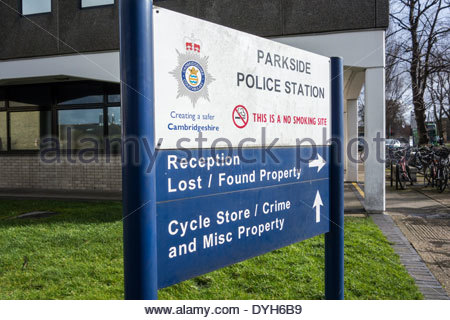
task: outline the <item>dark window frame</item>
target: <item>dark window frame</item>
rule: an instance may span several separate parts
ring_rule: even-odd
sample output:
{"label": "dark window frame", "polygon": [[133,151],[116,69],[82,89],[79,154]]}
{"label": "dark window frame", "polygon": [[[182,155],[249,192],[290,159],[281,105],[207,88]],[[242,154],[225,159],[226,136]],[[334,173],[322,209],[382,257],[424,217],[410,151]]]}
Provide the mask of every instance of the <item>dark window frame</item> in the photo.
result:
{"label": "dark window frame", "polygon": [[[0,151],[0,155],[21,155],[19,154],[34,155],[39,154],[40,150],[11,150],[11,118],[10,114],[13,112],[47,111],[49,111],[51,115],[51,136],[55,138],[59,138],[58,110],[65,110],[90,109],[102,109],[103,119],[103,141],[109,137],[109,128],[108,121],[109,117],[108,110],[109,107],[121,107],[121,102],[107,102],[108,95],[117,94],[117,84],[101,83],[102,88],[103,102],[99,103],[61,105],[57,104],[57,100],[58,88],[61,86],[66,86],[81,84],[87,84],[91,83],[97,85],[100,83],[94,81],[73,81],[75,82],[61,83],[33,84],[35,86],[50,86],[52,97],[50,105],[46,106],[37,106],[9,107],[9,101],[8,88],[15,87],[18,86],[8,86],[2,87],[5,91],[5,107],[0,109],[2,112],[6,112],[7,138],[7,150],[3,151]],[[68,150],[66,149],[61,149],[61,154],[71,153],[75,154],[81,150],[77,149]],[[99,154],[103,154],[105,151],[105,145],[103,144],[99,150]],[[120,154],[120,151],[114,152],[111,154]],[[119,88],[119,95],[120,93],[120,86]]]}
{"label": "dark window frame", "polygon": [[18,0],[18,10],[21,16],[24,17],[36,16],[41,15],[52,14],[53,10],[53,0],[50,0],[50,11],[45,12],[41,12],[28,14],[24,14],[23,11],[23,1],[25,0]]}
{"label": "dark window frame", "polygon": [[83,7],[83,0],[79,0],[79,6],[80,10],[92,9],[106,7],[111,6],[115,6],[117,1],[118,0],[113,0],[113,3],[111,4],[106,4],[98,5]]}
{"label": "dark window frame", "polygon": [[6,120],[6,150],[0,150],[0,154],[2,153],[6,153],[11,149],[9,148],[10,142],[9,125],[9,114],[6,108],[0,108],[0,112],[5,112]]}
{"label": "dark window frame", "polygon": [[4,106],[1,106],[0,104],[0,111],[6,111],[7,109],[7,105],[8,101],[6,97],[6,90],[4,88],[0,88],[0,101],[4,101]]}

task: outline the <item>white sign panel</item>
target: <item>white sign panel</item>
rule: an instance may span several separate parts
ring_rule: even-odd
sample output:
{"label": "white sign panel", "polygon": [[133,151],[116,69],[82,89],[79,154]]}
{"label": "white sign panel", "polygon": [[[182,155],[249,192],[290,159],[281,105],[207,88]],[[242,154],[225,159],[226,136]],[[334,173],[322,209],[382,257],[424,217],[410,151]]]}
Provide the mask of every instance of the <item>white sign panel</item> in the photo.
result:
{"label": "white sign panel", "polygon": [[[295,146],[298,139],[310,139],[317,145],[325,145],[330,135],[330,58],[322,56],[167,10],[156,8],[154,12],[155,103],[155,119],[156,141],[162,141],[158,148],[162,149],[185,148],[199,148],[198,136],[201,131],[204,139],[200,147],[206,148],[220,146],[237,146],[255,147],[269,144],[277,138],[276,146]],[[179,138],[184,138],[180,145]]]}

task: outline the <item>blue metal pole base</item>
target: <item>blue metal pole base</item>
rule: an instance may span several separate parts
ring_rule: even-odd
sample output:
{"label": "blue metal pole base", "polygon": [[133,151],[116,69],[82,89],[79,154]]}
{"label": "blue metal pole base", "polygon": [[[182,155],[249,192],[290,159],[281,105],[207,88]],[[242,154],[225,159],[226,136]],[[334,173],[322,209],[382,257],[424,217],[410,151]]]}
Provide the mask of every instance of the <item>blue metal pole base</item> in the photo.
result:
{"label": "blue metal pole base", "polygon": [[[122,114],[123,126],[122,135],[122,151],[123,169],[122,173],[124,253],[125,299],[139,300],[156,299],[158,286],[157,270],[156,206],[155,173],[154,168],[150,173],[146,172],[151,160],[146,157],[146,145],[154,155],[155,150],[154,123],[154,92],[153,31],[152,0],[120,0],[120,46]],[[137,157],[135,151],[136,141],[139,149]]]}
{"label": "blue metal pole base", "polygon": [[331,131],[332,141],[330,153],[330,232],[325,234],[325,298],[331,300],[340,300],[344,299],[344,167],[343,165],[344,159],[343,108],[343,59],[339,57],[331,57],[331,105],[332,109],[331,124],[332,128]]}

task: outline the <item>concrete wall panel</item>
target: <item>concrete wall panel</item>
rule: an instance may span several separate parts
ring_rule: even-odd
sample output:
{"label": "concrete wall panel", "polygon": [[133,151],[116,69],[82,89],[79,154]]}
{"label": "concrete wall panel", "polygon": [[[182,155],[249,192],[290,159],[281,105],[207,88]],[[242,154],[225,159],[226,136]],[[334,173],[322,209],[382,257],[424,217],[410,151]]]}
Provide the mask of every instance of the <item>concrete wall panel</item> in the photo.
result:
{"label": "concrete wall panel", "polygon": [[280,0],[260,0],[246,1],[224,0],[220,1],[208,0],[198,0],[199,4],[199,18],[203,19],[249,33],[261,36],[272,36],[282,34],[282,12]]}
{"label": "concrete wall panel", "polygon": [[69,53],[93,51],[98,51],[117,50],[119,47],[119,17],[117,0],[115,6],[105,6],[94,8],[85,8],[80,10],[80,1],[66,0],[59,0],[59,36],[62,41],[60,44],[60,53]]}
{"label": "concrete wall panel", "polygon": [[376,0],[376,27],[379,28],[387,28],[389,24],[389,0]]}
{"label": "concrete wall panel", "polygon": [[[260,36],[278,36],[298,34],[319,33],[363,29],[386,28],[388,20],[388,0],[254,0],[250,1],[234,0],[169,0],[156,4],[163,7]],[[39,56],[101,51],[119,50],[119,29],[118,0],[115,5],[81,9],[79,0],[63,0],[53,1],[52,13],[23,17],[17,12],[19,0],[4,0],[5,4],[0,2],[0,60]],[[56,38],[62,39],[59,43]]]}
{"label": "concrete wall panel", "polygon": [[172,10],[181,13],[195,17],[199,16],[198,15],[198,1],[196,0],[172,0],[170,1],[166,1],[155,3],[158,6]]}
{"label": "concrete wall panel", "polygon": [[341,1],[329,0],[301,1],[294,0],[284,0],[284,7],[285,18],[284,23],[284,34],[298,34],[337,31],[356,29],[374,28],[375,16],[375,1],[371,0],[339,0]]}
{"label": "concrete wall panel", "polygon": [[0,59],[17,58],[33,56],[57,54],[57,15],[56,13],[57,1],[53,1],[52,13],[38,14],[23,17],[19,13],[20,9],[18,0],[3,0],[4,4],[0,2]]}

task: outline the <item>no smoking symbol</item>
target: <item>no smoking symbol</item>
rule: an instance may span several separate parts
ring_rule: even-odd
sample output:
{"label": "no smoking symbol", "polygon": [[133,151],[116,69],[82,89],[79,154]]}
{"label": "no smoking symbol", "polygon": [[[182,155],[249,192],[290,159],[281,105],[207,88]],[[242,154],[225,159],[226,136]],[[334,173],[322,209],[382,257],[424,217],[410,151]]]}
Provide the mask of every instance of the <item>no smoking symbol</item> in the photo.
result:
{"label": "no smoking symbol", "polygon": [[236,127],[241,129],[245,127],[248,123],[249,119],[248,111],[247,110],[244,106],[240,105],[239,105],[235,107],[232,114],[233,120],[234,123]]}

